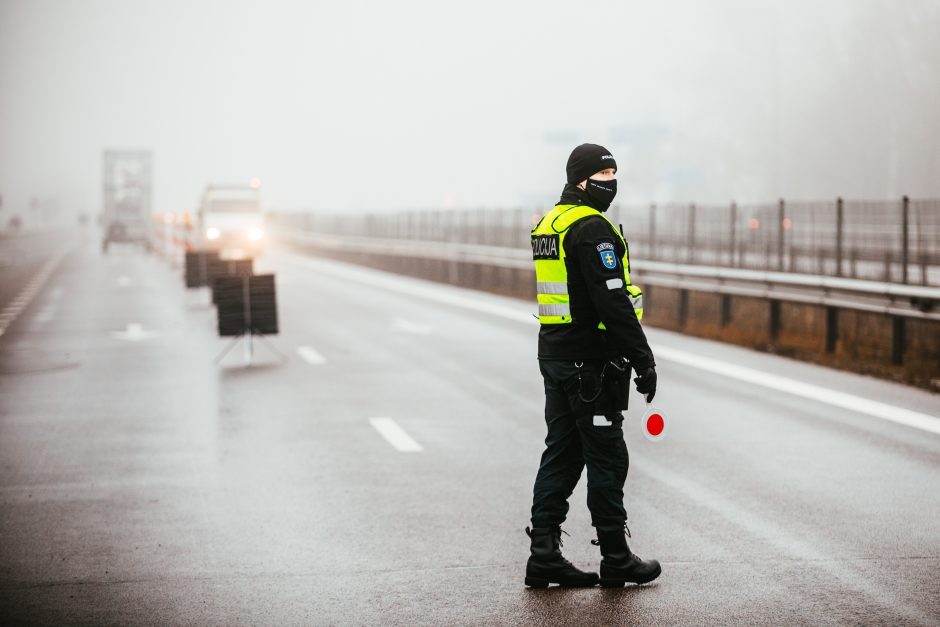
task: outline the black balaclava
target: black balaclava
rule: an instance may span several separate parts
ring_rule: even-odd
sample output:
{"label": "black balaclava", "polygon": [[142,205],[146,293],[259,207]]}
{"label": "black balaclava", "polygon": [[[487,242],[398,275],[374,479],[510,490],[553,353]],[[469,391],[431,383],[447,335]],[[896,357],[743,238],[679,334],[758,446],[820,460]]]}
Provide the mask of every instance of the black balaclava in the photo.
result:
{"label": "black balaclava", "polygon": [[[608,209],[616,193],[616,180],[608,181],[595,181],[589,180],[592,175],[602,170],[609,168],[617,169],[617,164],[609,150],[599,145],[586,143],[578,146],[571,152],[566,166],[567,182],[562,194],[559,204],[576,204],[589,206],[603,212]],[[588,180],[586,190],[581,190],[577,185],[583,180]]]}

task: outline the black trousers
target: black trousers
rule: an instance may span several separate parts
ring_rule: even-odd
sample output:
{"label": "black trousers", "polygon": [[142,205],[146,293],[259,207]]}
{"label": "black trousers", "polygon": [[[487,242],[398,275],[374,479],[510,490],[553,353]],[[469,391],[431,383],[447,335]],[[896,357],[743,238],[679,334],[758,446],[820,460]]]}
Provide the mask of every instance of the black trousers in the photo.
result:
{"label": "black trousers", "polygon": [[539,469],[535,480],[531,523],[538,528],[565,522],[569,507],[568,500],[580,478],[583,468],[587,466],[587,503],[594,527],[604,530],[622,529],[626,519],[623,497],[623,487],[628,473],[629,457],[623,434],[622,424],[630,372],[620,373],[609,367],[603,378],[604,361],[575,362],[558,360],[540,360],[540,369],[544,380],[547,435]]}

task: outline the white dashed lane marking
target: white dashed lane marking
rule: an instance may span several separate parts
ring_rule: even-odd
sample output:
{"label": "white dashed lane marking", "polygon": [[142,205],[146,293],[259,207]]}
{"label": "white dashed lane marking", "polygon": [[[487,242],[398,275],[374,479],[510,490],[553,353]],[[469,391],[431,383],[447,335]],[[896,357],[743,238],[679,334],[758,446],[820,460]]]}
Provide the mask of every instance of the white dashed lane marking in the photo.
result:
{"label": "white dashed lane marking", "polygon": [[401,452],[419,452],[423,450],[422,446],[408,435],[394,420],[388,417],[377,417],[368,419],[372,426],[395,448]]}
{"label": "white dashed lane marking", "polygon": [[301,346],[297,348],[297,352],[303,360],[312,365],[322,365],[326,363],[326,358],[313,348],[309,346]]}
{"label": "white dashed lane marking", "polygon": [[398,331],[405,333],[420,335],[426,335],[431,333],[431,327],[399,318],[395,318],[393,321],[393,328]]}
{"label": "white dashed lane marking", "polygon": [[158,334],[153,331],[145,330],[140,323],[128,323],[124,331],[115,331],[111,332],[112,337],[122,340],[134,342],[137,342],[148,339]]}

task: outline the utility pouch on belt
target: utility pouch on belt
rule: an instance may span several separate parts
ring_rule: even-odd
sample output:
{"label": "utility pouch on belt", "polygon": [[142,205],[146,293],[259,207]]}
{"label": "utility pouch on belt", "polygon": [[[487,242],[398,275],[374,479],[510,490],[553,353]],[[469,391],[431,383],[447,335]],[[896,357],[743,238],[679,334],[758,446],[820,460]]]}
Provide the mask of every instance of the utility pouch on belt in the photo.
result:
{"label": "utility pouch on belt", "polygon": [[617,358],[603,363],[598,375],[588,368],[579,368],[577,398],[580,403],[587,407],[596,415],[602,415],[621,412],[628,408],[630,376],[632,371],[630,364],[622,358]]}
{"label": "utility pouch on belt", "polygon": [[633,371],[629,363],[621,357],[607,362],[602,392],[595,407],[597,414],[617,413],[628,409],[630,376]]}

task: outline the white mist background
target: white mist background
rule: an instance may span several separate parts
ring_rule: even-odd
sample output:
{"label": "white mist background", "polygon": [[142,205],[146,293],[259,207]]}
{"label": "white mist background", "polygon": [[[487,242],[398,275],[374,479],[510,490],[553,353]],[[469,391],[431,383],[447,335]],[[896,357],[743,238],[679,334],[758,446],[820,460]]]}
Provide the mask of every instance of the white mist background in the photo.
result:
{"label": "white mist background", "polygon": [[620,203],[683,201],[713,202],[846,197],[850,198],[940,197],[940,2],[924,0],[787,0],[515,2],[511,1],[304,2],[1,0],[0,13],[0,223],[38,203],[54,203],[63,214],[101,211],[101,152],[108,148],[146,148],[154,151],[154,207],[168,212],[194,208],[205,183],[262,180],[265,207],[279,210],[387,211],[400,209],[551,206],[562,186],[565,160],[573,145],[587,141],[605,144],[619,160]]}

